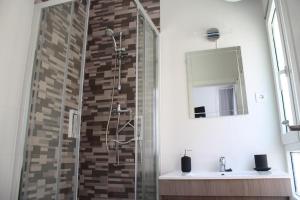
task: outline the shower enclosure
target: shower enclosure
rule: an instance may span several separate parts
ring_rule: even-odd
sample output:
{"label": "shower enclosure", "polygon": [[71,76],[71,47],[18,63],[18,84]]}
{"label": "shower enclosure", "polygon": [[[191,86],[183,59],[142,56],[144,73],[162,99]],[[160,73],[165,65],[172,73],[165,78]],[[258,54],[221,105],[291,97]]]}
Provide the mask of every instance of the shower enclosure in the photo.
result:
{"label": "shower enclosure", "polygon": [[[79,180],[81,171],[86,170],[81,166],[86,165],[90,168],[97,168],[97,163],[92,167],[87,164],[78,162],[82,156],[80,148],[82,144],[80,140],[87,140],[80,134],[86,124],[81,124],[83,112],[82,98],[85,96],[83,82],[92,82],[84,71],[86,60],[85,55],[88,31],[89,1],[85,2],[77,0],[53,0],[36,5],[34,24],[37,24],[33,34],[33,51],[29,58],[31,85],[27,95],[28,99],[26,115],[24,125],[24,138],[21,174],[19,184],[19,200],[36,199],[40,200],[51,199],[89,199],[82,197],[77,193],[96,193],[95,191],[80,189],[81,184],[90,184],[88,179]],[[133,194],[128,197],[105,194],[91,197],[90,199],[103,199],[153,200],[157,198],[157,171],[158,167],[157,150],[157,105],[158,91],[157,86],[158,78],[158,31],[140,4],[135,0],[136,33],[134,35],[136,41],[135,48],[134,78],[135,82],[133,91],[135,92],[133,107],[129,108],[122,106],[118,101],[127,96],[121,93],[127,89],[129,84],[124,84],[124,72],[128,66],[126,62],[127,49],[122,47],[122,38],[128,38],[128,36],[107,27],[103,27],[106,36],[110,37],[112,45],[110,47],[117,57],[111,56],[112,60],[107,63],[115,63],[111,69],[105,66],[109,75],[114,74],[113,88],[111,92],[111,105],[99,105],[104,108],[110,107],[109,112],[110,117],[104,119],[105,128],[100,136],[95,137],[95,141],[101,142],[110,160],[101,159],[96,162],[112,162],[109,167],[119,171],[133,169],[134,178],[132,183],[122,179],[127,177],[113,175],[113,183],[107,182],[96,173],[94,178],[100,182],[101,187],[118,182],[118,184],[133,184],[128,188],[133,188]],[[90,146],[91,151],[99,152],[99,148],[95,146]],[[133,154],[129,154],[128,147],[133,147]],[[92,121],[92,125],[96,124],[98,127],[97,121]],[[127,120],[126,115],[130,115],[130,120]],[[128,159],[127,155],[134,155]],[[123,67],[123,58],[126,65]],[[108,102],[97,103],[103,104]]]}

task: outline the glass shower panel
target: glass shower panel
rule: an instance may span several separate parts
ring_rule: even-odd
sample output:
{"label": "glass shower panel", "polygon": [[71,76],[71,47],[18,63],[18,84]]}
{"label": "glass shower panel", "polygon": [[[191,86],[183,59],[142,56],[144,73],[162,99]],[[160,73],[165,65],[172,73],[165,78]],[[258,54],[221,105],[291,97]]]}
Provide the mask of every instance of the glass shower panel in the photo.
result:
{"label": "glass shower panel", "polygon": [[[27,135],[25,145],[24,157],[20,187],[19,199],[75,199],[77,189],[78,145],[80,114],[78,111],[80,107],[81,79],[81,63],[83,52],[83,44],[85,24],[85,7],[77,2],[70,2],[43,8],[41,11],[41,16],[33,69],[32,76],[32,80],[30,105],[27,126]],[[73,119],[70,124],[70,116]],[[73,129],[70,130],[71,123]]]}
{"label": "glass shower panel", "polygon": [[60,164],[60,168],[57,182],[59,190],[59,199],[75,199],[77,191],[78,175],[79,143],[80,120],[78,111],[81,110],[81,102],[80,97],[82,76],[81,76],[83,53],[85,21],[85,6],[79,3],[79,1],[74,1],[71,12],[71,25],[69,31],[69,46],[66,63],[67,69],[65,76],[65,80],[64,107],[64,116],[63,129],[61,135]]}
{"label": "glass shower panel", "polygon": [[156,83],[157,49],[157,37],[155,32],[142,15],[140,15],[138,25],[138,60],[138,105],[137,103],[138,120],[137,129],[139,138],[137,148],[137,200],[152,200],[156,199],[157,191],[156,185],[157,173],[156,130],[156,91],[157,87]]}
{"label": "glass shower panel", "polygon": [[45,8],[44,8],[41,15],[40,27],[34,65],[31,95],[30,112],[29,116],[27,138],[23,169],[20,195],[20,199],[56,199],[57,187],[56,181],[58,177],[57,171],[59,160],[58,156],[59,152],[59,139],[61,123],[61,116],[63,95],[64,79],[65,64],[68,46],[68,29],[70,25],[69,17],[71,12],[71,3]]}

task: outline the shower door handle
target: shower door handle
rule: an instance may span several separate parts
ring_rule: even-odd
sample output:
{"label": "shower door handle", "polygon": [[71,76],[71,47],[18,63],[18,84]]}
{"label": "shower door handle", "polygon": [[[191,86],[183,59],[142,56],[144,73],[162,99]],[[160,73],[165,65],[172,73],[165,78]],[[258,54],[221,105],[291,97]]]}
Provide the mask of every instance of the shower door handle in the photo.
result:
{"label": "shower door handle", "polygon": [[138,126],[137,131],[137,136],[136,140],[141,142],[142,140],[143,142],[143,134],[144,130],[143,123],[143,116],[139,116],[138,118],[137,116],[137,128]]}
{"label": "shower door handle", "polygon": [[77,136],[79,129],[77,128],[79,128],[78,124],[79,124],[78,120],[79,112],[76,110],[70,109],[69,112],[69,117],[68,134],[68,138],[77,138]]}

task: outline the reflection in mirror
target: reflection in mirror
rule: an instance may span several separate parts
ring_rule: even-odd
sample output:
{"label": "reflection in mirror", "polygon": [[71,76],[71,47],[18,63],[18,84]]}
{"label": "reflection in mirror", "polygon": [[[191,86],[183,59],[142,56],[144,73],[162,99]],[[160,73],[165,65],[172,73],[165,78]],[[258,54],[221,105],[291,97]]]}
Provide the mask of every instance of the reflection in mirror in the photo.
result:
{"label": "reflection in mirror", "polygon": [[227,116],[247,114],[248,110],[243,69],[242,62],[241,51],[240,47],[231,47],[229,48],[217,49],[192,52],[188,52],[186,56],[187,58],[188,89],[189,95],[189,102],[190,118],[203,118]]}

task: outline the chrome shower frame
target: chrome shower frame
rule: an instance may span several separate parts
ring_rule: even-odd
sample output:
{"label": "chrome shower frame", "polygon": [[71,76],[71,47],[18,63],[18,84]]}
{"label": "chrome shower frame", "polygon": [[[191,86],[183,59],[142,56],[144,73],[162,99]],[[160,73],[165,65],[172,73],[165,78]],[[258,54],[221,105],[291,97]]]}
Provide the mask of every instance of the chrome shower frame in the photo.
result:
{"label": "chrome shower frame", "polygon": [[[19,133],[16,146],[16,153],[14,166],[13,189],[11,193],[11,199],[13,200],[17,199],[19,187],[20,179],[20,172],[22,167],[23,159],[23,155],[26,133],[27,120],[29,104],[32,74],[32,69],[34,57],[35,48],[37,43],[36,39],[38,34],[38,29],[39,23],[39,18],[37,13],[34,14],[33,29],[31,39],[32,42],[28,54],[28,59],[26,67],[26,78],[24,79],[23,92],[22,96],[24,100],[22,104],[19,127],[18,132]],[[143,16],[151,26],[156,33],[157,37],[157,45],[158,53],[157,57],[159,61],[159,32],[142,6],[138,0],[134,0],[137,7],[137,13]],[[156,90],[156,106],[154,111],[155,113],[155,126],[153,127],[156,133],[156,136],[158,136],[159,124],[158,125],[159,97],[159,90]],[[38,5],[39,8],[54,5],[61,3],[69,2],[75,0],[54,0],[45,2]],[[137,127],[134,127],[134,138],[131,142],[135,142],[135,156],[137,156],[137,146],[140,139],[137,132]],[[156,78],[157,76],[156,84],[159,89],[160,82],[159,73],[159,63],[157,63],[156,68]],[[136,195],[137,193],[136,187],[137,181],[137,159],[135,159],[135,199],[137,199]],[[156,155],[158,155],[159,151],[158,146],[160,138],[156,137],[156,145],[157,143]],[[117,112],[121,113],[122,111],[126,111],[126,109],[123,109],[118,105]],[[159,172],[159,156],[157,156],[157,172]],[[124,53],[126,49],[119,48],[121,49],[114,49]],[[85,45],[87,40],[87,31],[85,34]],[[134,120],[138,120],[138,116],[136,114]],[[88,16],[85,23],[88,24]],[[121,68],[119,71],[119,78],[121,73]],[[138,45],[138,34],[137,36],[137,47]],[[138,61],[138,54],[135,59]],[[82,64],[84,64],[85,60],[84,58]],[[80,84],[83,85],[83,79]],[[87,16],[89,10],[87,8]],[[81,73],[85,73],[83,69]],[[136,95],[136,97],[136,103],[138,100]],[[135,73],[138,73],[137,69]],[[138,87],[138,83],[136,89],[136,91]],[[138,63],[136,61],[136,66]],[[79,95],[82,97],[82,94]],[[85,56],[85,52],[83,55]],[[158,192],[158,186],[157,189]]]}
{"label": "chrome shower frame", "polygon": [[[137,0],[133,0],[137,8],[137,19],[136,24],[137,29],[136,36],[137,34],[136,41],[136,47],[137,51],[136,60],[136,90],[137,92],[139,87],[138,80],[138,70],[139,58],[138,54],[139,40],[139,16],[143,16],[145,20],[149,23],[151,27],[156,34],[157,59],[156,64],[156,87],[155,96],[156,94],[155,104],[153,112],[155,113],[153,130],[155,131],[156,153],[155,151],[156,157],[156,189],[157,193],[156,196],[156,200],[159,200],[159,183],[158,181],[160,169],[160,160],[159,151],[160,153],[159,144],[159,131],[160,127],[159,120],[160,100],[159,102],[160,96],[160,73],[161,75],[160,68],[161,65],[160,60],[160,33],[158,29],[144,8],[142,4]],[[137,188],[138,168],[138,147],[139,143],[142,139],[142,137],[139,133],[138,126],[135,126],[134,134],[136,139],[135,142],[135,200],[140,200],[137,197]],[[138,93],[136,92],[135,101],[136,102],[135,109],[135,124],[140,120],[140,116],[138,116]]]}

